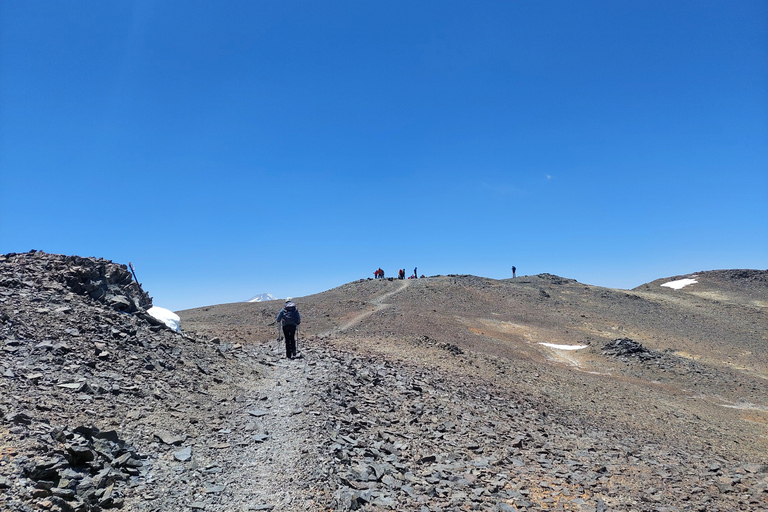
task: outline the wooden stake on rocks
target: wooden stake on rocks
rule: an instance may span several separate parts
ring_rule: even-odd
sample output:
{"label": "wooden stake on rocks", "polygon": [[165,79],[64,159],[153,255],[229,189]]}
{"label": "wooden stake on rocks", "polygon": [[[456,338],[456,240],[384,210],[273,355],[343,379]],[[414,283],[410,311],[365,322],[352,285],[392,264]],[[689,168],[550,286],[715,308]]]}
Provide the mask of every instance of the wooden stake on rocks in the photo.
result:
{"label": "wooden stake on rocks", "polygon": [[133,265],[132,262],[129,262],[129,267],[137,284],[141,287],[141,284],[139,283],[135,273],[135,270]]}

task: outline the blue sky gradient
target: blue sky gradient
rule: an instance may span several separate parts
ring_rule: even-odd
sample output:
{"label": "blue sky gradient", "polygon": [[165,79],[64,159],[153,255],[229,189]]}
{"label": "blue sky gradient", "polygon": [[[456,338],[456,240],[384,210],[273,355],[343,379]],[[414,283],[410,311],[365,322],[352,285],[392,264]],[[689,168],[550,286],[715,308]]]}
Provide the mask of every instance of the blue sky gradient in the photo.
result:
{"label": "blue sky gradient", "polygon": [[173,310],[244,299],[261,292],[299,297],[368,276],[380,265],[389,275],[418,266],[425,275],[463,273],[506,279],[513,264],[520,274],[553,273],[591,284],[629,288],[657,278],[714,268],[768,268],[768,3],[761,1],[719,2],[372,2],[55,2],[8,0],[0,3],[0,253],[34,250],[133,261],[140,280],[159,305]]}

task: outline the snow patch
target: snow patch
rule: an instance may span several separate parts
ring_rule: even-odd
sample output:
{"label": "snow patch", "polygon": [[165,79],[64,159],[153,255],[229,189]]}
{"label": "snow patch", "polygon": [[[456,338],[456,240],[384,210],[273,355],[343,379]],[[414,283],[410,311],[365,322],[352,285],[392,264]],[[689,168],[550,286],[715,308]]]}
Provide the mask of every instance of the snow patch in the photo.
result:
{"label": "snow patch", "polygon": [[768,407],[758,405],[750,403],[739,403],[737,404],[718,404],[722,406],[722,407],[743,410],[768,411]]}
{"label": "snow patch", "polygon": [[693,284],[697,284],[698,282],[697,280],[689,278],[682,279],[673,281],[659,285],[663,287],[668,287],[677,290],[681,289],[686,286]]}
{"label": "snow patch", "polygon": [[163,308],[154,306],[146,311],[147,313],[156,319],[163,322],[169,328],[177,332],[181,332],[180,325],[180,317],[170,310]]}
{"label": "snow patch", "polygon": [[549,343],[538,343],[541,345],[551,348],[561,350],[578,350],[588,348],[588,345],[561,345]]}

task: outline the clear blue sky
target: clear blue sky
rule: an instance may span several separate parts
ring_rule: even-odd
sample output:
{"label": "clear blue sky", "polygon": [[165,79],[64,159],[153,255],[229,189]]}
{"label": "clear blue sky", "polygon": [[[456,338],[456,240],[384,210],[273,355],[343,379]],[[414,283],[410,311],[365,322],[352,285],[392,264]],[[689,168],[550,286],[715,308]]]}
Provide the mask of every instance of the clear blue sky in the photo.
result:
{"label": "clear blue sky", "polygon": [[520,274],[552,273],[598,285],[629,288],[657,278],[714,268],[768,268],[768,4],[764,1],[590,1],[392,2],[192,1],[136,2],[3,0],[0,4],[0,253],[40,250],[134,262],[139,278],[159,306],[176,309],[243,300],[264,291],[280,297],[307,295],[370,275],[379,265],[391,276],[400,268],[428,275],[462,273],[507,279],[514,264]]}

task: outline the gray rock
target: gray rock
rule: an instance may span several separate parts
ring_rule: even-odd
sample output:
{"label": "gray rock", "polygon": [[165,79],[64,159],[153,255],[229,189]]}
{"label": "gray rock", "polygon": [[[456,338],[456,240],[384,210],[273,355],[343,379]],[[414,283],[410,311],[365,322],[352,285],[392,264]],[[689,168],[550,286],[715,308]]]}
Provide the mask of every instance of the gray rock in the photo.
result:
{"label": "gray rock", "polygon": [[373,499],[372,504],[376,506],[382,507],[395,508],[396,502],[393,498],[386,496],[380,496]]}
{"label": "gray rock", "polygon": [[59,471],[60,477],[65,478],[70,480],[75,479],[80,480],[87,476],[83,473],[78,472],[71,468],[67,467]]}
{"label": "gray rock", "polygon": [[352,494],[354,501],[357,501],[358,504],[363,505],[368,504],[366,503],[371,503],[372,499],[372,490],[360,490],[358,491],[354,491]]}
{"label": "gray rock", "polygon": [[183,462],[187,461],[191,459],[192,451],[192,447],[186,447],[182,449],[173,453],[175,459],[179,461]]}
{"label": "gray rock", "polygon": [[596,512],[606,512],[607,510],[607,506],[603,500],[599,497],[597,497],[596,506]]}
{"label": "gray rock", "polygon": [[68,383],[58,384],[58,387],[65,388],[65,389],[80,390],[86,385],[82,382],[72,382]]}
{"label": "gray rock", "polygon": [[82,465],[88,462],[95,460],[97,455],[90,447],[86,446],[67,446],[66,449],[71,458],[73,465],[78,466]]}
{"label": "gray rock", "polygon": [[167,431],[159,431],[154,434],[155,438],[168,445],[180,445],[186,440],[186,436],[177,436],[172,434]]}
{"label": "gray rock", "polygon": [[389,474],[385,474],[381,479],[382,483],[388,486],[388,487],[398,489],[402,487],[402,482],[395,478]]}
{"label": "gray rock", "polygon": [[123,296],[116,296],[112,295],[107,297],[107,303],[116,309],[124,311],[130,311],[135,309],[135,306],[133,302],[127,298]]}
{"label": "gray rock", "polygon": [[69,500],[73,499],[75,496],[75,491],[72,489],[55,487],[50,490],[52,495],[58,497]]}
{"label": "gray rock", "polygon": [[12,423],[29,425],[32,421],[32,417],[28,413],[24,412],[17,412],[13,413],[10,413],[5,416],[6,421]]}

